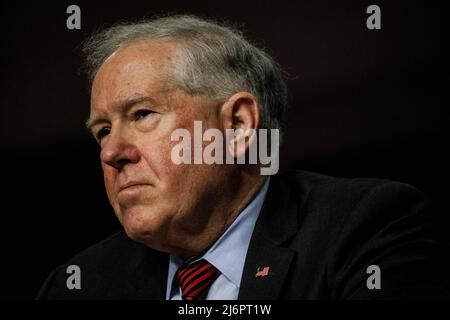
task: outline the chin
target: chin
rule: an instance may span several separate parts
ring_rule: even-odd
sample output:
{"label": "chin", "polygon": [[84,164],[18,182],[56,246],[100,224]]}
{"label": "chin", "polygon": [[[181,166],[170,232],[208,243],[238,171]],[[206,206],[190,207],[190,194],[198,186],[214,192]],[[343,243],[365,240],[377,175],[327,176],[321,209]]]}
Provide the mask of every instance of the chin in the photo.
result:
{"label": "chin", "polygon": [[146,210],[142,208],[134,208],[128,209],[123,213],[122,224],[128,237],[135,241],[143,243],[152,242],[159,239],[162,240],[162,234],[164,234],[165,225],[164,221],[166,220],[163,214],[155,212],[153,212],[147,208]]}

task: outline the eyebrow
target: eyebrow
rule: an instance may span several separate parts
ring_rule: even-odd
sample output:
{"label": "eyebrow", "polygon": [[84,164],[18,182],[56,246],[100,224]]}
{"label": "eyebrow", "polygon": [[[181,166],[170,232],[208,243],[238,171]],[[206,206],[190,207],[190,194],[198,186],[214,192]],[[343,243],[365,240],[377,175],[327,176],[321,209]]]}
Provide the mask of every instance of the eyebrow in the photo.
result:
{"label": "eyebrow", "polygon": [[[131,97],[124,100],[120,101],[114,106],[112,108],[113,112],[121,113],[125,113],[133,106],[139,103],[145,102],[149,102],[154,105],[157,105],[157,101],[151,97],[140,94],[136,94]],[[100,123],[106,122],[110,121],[106,118],[101,116],[95,116],[89,118],[85,123],[87,129],[91,131],[92,127]]]}

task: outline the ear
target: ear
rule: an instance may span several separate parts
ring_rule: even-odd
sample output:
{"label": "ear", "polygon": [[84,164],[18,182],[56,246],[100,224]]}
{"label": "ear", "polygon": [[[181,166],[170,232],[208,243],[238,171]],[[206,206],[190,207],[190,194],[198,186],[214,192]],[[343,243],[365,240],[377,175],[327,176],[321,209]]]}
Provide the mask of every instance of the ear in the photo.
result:
{"label": "ear", "polygon": [[251,144],[255,142],[256,133],[260,122],[260,109],[256,97],[247,92],[238,92],[232,96],[229,100],[222,105],[220,112],[220,118],[222,129],[226,136],[226,150],[235,158],[244,157]]}

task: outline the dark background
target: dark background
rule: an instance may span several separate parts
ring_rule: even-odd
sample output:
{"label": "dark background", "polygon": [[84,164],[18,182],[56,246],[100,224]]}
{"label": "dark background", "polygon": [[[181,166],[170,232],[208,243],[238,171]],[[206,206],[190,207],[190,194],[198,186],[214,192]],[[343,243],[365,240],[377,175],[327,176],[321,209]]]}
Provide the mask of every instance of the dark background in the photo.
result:
{"label": "dark background", "polygon": [[[293,1],[289,2],[273,1],[130,1],[116,2],[109,1],[77,1],[54,4],[46,1],[26,2],[1,1],[1,74],[2,80],[1,103],[1,169],[2,259],[1,289],[3,298],[32,299],[50,270],[79,251],[99,241],[120,228],[106,198],[99,159],[99,149],[83,126],[89,112],[89,98],[86,80],[79,74],[80,44],[94,29],[120,20],[171,13],[191,13],[239,24],[248,38],[265,48],[289,73],[290,107],[281,157],[281,171],[297,168],[343,177],[362,176],[384,178],[410,183],[425,193],[434,204],[439,234],[448,246],[450,239],[447,230],[450,226],[448,195],[449,167],[448,140],[450,136],[449,57],[447,24],[449,15],[448,1]],[[381,7],[382,29],[370,31],[366,27],[366,7],[374,3]],[[66,9],[72,3],[81,7],[82,30],[66,29]]]}

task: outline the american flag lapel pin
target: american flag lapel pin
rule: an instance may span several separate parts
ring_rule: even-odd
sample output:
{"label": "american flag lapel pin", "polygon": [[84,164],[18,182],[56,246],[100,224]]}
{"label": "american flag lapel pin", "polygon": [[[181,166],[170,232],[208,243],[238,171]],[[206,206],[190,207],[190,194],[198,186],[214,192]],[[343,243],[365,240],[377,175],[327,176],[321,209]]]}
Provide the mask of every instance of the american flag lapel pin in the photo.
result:
{"label": "american flag lapel pin", "polygon": [[257,269],[257,273],[256,271],[255,277],[265,277],[269,275],[270,268],[269,266],[266,266],[262,267],[258,267]]}

